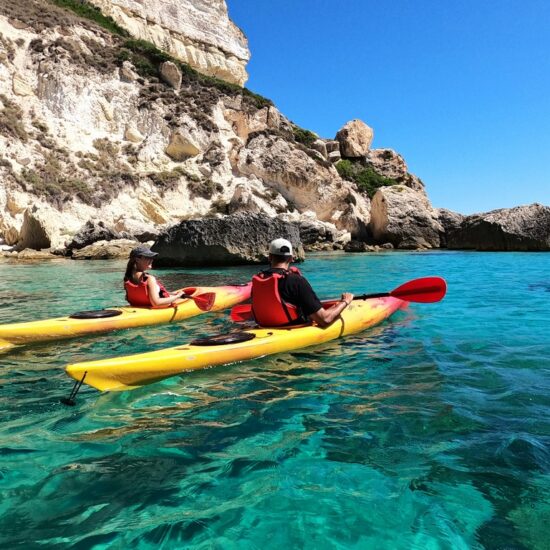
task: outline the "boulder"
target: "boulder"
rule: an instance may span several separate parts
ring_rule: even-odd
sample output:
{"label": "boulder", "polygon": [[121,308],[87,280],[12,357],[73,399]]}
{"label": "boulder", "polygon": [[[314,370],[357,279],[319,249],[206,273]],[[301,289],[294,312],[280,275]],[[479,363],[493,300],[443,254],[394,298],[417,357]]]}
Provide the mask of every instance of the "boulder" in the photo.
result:
{"label": "boulder", "polygon": [[121,66],[119,70],[119,75],[120,79],[124,82],[129,83],[136,81],[140,76],[134,71],[135,67],[128,61],[124,61]]}
{"label": "boulder", "polygon": [[73,251],[72,258],[77,260],[88,259],[115,259],[128,258],[132,249],[139,244],[137,241],[126,239],[117,239],[119,240],[104,241],[98,241],[83,248]]}
{"label": "boulder", "polygon": [[340,230],[345,230],[355,235],[361,232],[369,217],[369,200],[356,192],[355,185],[341,179],[334,166],[321,159],[314,159],[308,152],[276,135],[261,133],[251,137],[246,146],[241,148],[238,156],[237,169],[241,175],[254,176],[282,195],[289,205],[288,210],[296,209],[299,213],[313,212],[320,221],[332,223]]}
{"label": "boulder", "polygon": [[340,144],[338,141],[334,140],[330,140],[325,142],[325,146],[326,148],[327,154],[332,152],[337,151],[340,153]]}
{"label": "boulder", "polygon": [[306,251],[321,250],[333,250],[336,248],[341,248],[342,244],[339,240],[339,233],[333,225],[313,220],[305,220],[298,223],[300,238]]}
{"label": "boulder", "polygon": [[12,85],[13,93],[18,96],[28,96],[33,95],[33,89],[25,79],[20,75],[16,73],[13,77]]}
{"label": "boulder", "polygon": [[487,251],[550,251],[550,207],[535,203],[534,204],[507,209],[500,209],[481,214],[477,214],[465,217],[459,227],[448,232],[447,237],[447,247],[451,249],[471,249]]}
{"label": "boulder", "polygon": [[123,217],[116,221],[113,228],[115,233],[119,233],[119,238],[129,238],[143,243],[156,240],[159,234],[159,230],[153,225],[149,223],[137,220],[131,217]]}
{"label": "boulder", "polygon": [[426,196],[402,185],[394,186],[381,188],[376,192],[371,205],[371,219],[369,227],[375,241],[379,243],[389,242],[397,248],[408,249],[440,247],[440,235],[444,230],[439,220],[437,211],[433,209]]}
{"label": "boulder", "polygon": [[189,138],[178,131],[172,133],[169,143],[165,151],[166,154],[175,161],[183,161],[190,157],[198,155],[200,150]]}
{"label": "boulder", "polygon": [[341,160],[341,156],[340,151],[336,150],[337,151],[332,151],[329,153],[328,154],[327,158],[329,162],[333,163],[333,164]]}
{"label": "boulder", "polygon": [[343,126],[336,135],[336,139],[340,144],[340,150],[343,157],[357,158],[366,156],[368,152],[373,139],[373,130],[359,119],[354,119]]}
{"label": "boulder", "polygon": [[141,143],[145,138],[134,126],[130,125],[126,128],[124,135],[124,139],[133,143]]}
{"label": "boulder", "polygon": [[182,81],[182,75],[181,71],[176,64],[170,61],[166,61],[161,64],[159,70],[162,80],[176,90],[180,89]]}
{"label": "boulder", "polygon": [[103,221],[95,222],[90,220],[82,227],[69,243],[65,244],[68,250],[78,250],[98,241],[110,241],[123,238],[123,236],[116,231],[106,226]]}
{"label": "boulder", "polygon": [[328,158],[328,154],[327,149],[325,142],[321,139],[317,139],[312,143],[311,148],[315,150],[321,154],[322,158],[326,159]]}
{"label": "boulder", "polygon": [[354,240],[352,240],[346,244],[344,248],[345,252],[355,253],[372,252],[379,251],[380,247],[376,245],[370,245],[365,242]]}
{"label": "boulder", "polygon": [[6,245],[12,246],[16,245],[19,238],[19,231],[13,226],[10,225],[3,228],[2,229],[3,236],[5,241]]}
{"label": "boulder", "polygon": [[424,192],[424,184],[418,177],[408,172],[408,168],[403,157],[391,149],[375,149],[368,151],[365,157],[365,164],[372,167],[374,171],[384,177],[392,179],[398,183],[420,192]]}
{"label": "boulder", "polygon": [[438,214],[440,223],[443,227],[443,231],[440,235],[440,246],[443,248],[447,247],[447,235],[450,234],[459,229],[461,224],[465,217],[464,215],[445,209],[441,208],[436,210]]}
{"label": "boulder", "polygon": [[28,248],[18,252],[16,256],[17,260],[46,260],[57,259],[57,257],[52,253],[51,249],[37,250]]}
{"label": "boulder", "polygon": [[259,214],[244,214],[240,213],[224,217],[183,221],[162,233],[151,249],[159,254],[156,261],[156,265],[183,266],[203,266],[253,264],[266,263],[269,243],[275,238],[282,237],[291,241],[294,247],[295,259],[304,260],[304,252],[297,226],[278,219]]}
{"label": "boulder", "polygon": [[274,106],[270,106],[250,112],[240,109],[227,108],[223,113],[225,120],[231,124],[236,135],[244,141],[246,141],[251,133],[256,132],[261,132],[270,129],[279,130],[281,123],[281,114]]}

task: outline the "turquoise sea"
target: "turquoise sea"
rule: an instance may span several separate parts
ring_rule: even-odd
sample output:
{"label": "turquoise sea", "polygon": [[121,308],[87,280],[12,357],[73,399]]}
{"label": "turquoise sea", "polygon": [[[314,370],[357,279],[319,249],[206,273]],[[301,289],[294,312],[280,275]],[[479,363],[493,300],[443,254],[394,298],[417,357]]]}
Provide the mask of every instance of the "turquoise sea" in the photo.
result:
{"label": "turquoise sea", "polygon": [[[435,304],[412,304],[375,329],[315,348],[191,373],[132,391],[102,394],[84,385],[73,408],[59,402],[73,387],[63,368],[66,363],[158,349],[234,328],[225,313],[208,314],[174,325],[123,331],[96,337],[16,348],[0,355],[0,548],[28,548],[373,549],[549,549],[550,545],[550,254],[451,252],[440,251],[367,254],[311,254],[301,268],[321,297],[331,297],[346,289],[356,293],[388,291],[413,277],[442,275],[450,286],[445,300]],[[0,323],[22,321],[123,304],[121,281],[125,261],[78,262],[65,260],[22,263],[0,260]],[[192,284],[214,285],[248,280],[254,267],[223,269],[169,269],[155,272],[170,289]]]}

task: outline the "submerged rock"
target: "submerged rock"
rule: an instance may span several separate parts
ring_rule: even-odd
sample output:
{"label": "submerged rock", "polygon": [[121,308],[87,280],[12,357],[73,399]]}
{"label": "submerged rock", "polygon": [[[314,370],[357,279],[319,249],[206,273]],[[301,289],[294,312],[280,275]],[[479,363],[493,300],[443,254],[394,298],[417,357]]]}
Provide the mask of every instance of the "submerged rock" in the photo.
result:
{"label": "submerged rock", "polygon": [[477,214],[466,217],[457,229],[450,230],[447,235],[447,246],[451,249],[472,249],[486,251],[550,251],[550,207],[534,203],[534,204],[507,209],[500,209],[481,214]]}
{"label": "submerged rock", "polygon": [[159,253],[155,265],[168,265],[193,266],[255,264],[267,262],[268,248],[270,241],[279,237],[287,238],[293,245],[296,260],[304,260],[304,252],[298,227],[278,219],[259,214],[247,214],[240,213],[226,217],[183,221],[161,234],[151,250]]}

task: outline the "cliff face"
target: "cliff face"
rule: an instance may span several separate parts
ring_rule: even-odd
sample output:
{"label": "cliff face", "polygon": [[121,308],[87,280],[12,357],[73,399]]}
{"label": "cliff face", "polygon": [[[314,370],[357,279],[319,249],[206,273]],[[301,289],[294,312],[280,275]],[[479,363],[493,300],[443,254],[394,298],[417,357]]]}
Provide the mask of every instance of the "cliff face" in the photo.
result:
{"label": "cliff face", "polygon": [[[150,238],[173,223],[194,218],[250,212],[299,224],[308,231],[308,245],[315,246],[315,234],[331,236],[322,246],[341,246],[351,239],[390,240],[396,246],[438,246],[440,226],[420,180],[408,173],[404,159],[390,149],[369,149],[374,131],[360,121],[350,121],[333,140],[322,139],[292,124],[271,102],[235,85],[202,75],[149,44],[112,32],[53,4],[54,0],[23,0],[0,4],[0,246],[62,249],[86,224],[101,222],[102,231],[133,238]],[[223,1],[154,2],[133,2],[117,0],[101,7],[138,36],[153,38],[162,24],[176,38],[176,26],[197,43],[208,37],[212,48],[247,55],[245,38],[240,42],[221,28],[234,29]],[[378,200],[374,194],[380,186],[401,185],[400,201]],[[392,218],[407,215],[410,219],[401,229],[392,227]],[[422,226],[414,240],[403,238],[402,232],[415,232],[414,224]]]}
{"label": "cliff face", "polygon": [[126,0],[89,0],[135,38],[148,41],[204,74],[211,75],[242,86],[247,81],[246,65],[250,57],[246,37],[229,18],[225,0]]}
{"label": "cliff face", "polygon": [[62,247],[86,222],[99,220],[112,229],[132,235],[143,233],[153,234],[161,226],[194,217],[251,211],[293,220],[321,220],[347,235],[361,233],[369,219],[369,201],[352,183],[342,180],[333,165],[316,152],[295,140],[295,127],[269,102],[238,87],[215,82],[180,67],[143,45],[129,45],[127,41],[43,0],[21,0],[16,4],[0,5],[0,237],[6,244],[39,249]]}

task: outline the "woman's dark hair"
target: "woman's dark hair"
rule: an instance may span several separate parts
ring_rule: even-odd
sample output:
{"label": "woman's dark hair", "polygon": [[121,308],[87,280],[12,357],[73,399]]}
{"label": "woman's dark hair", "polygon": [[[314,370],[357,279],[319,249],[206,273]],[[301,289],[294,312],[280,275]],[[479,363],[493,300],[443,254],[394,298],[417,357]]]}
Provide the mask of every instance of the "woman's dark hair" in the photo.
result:
{"label": "woman's dark hair", "polygon": [[127,281],[131,279],[133,273],[136,268],[136,258],[135,256],[131,256],[128,261],[124,277],[124,281]]}

